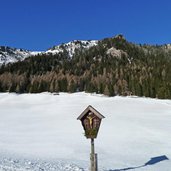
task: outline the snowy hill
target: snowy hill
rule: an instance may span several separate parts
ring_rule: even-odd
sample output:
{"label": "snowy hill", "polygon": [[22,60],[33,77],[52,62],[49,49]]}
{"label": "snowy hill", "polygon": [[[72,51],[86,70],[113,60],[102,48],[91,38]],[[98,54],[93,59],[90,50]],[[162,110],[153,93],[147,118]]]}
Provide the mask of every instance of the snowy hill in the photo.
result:
{"label": "snowy hill", "polygon": [[94,40],[88,41],[79,40],[75,40],[64,44],[58,45],[60,46],[55,46],[52,48],[51,48],[47,51],[44,53],[50,53],[54,54],[61,53],[65,53],[63,52],[67,53],[70,58],[77,52],[75,51],[79,51],[83,50],[88,49],[93,46],[96,46],[98,42],[99,41]]}
{"label": "snowy hill", "polygon": [[46,51],[38,52],[31,51],[20,49],[3,46],[0,46],[0,65],[5,64],[12,63],[16,62],[21,61],[30,56],[33,56],[39,54],[48,54],[50,53],[54,55],[54,54],[63,53],[67,53],[68,56],[71,57],[77,52],[75,51],[79,51],[83,50],[88,49],[93,46],[96,46],[98,42],[98,41],[93,40],[91,41],[83,41],[75,40],[70,42],[56,46],[53,47]]}
{"label": "snowy hill", "polygon": [[125,170],[142,171],[170,171],[171,165],[171,138],[170,134],[171,130],[171,100],[160,100],[147,98],[127,97],[107,97],[99,95],[94,95],[83,93],[76,93],[72,94],[62,93],[55,95],[49,93],[35,94],[24,94],[20,95],[4,93],[0,93],[0,170],[13,171],[25,171],[23,170],[34,171],[43,170],[50,171],[54,170],[61,171],[88,171],[89,165],[90,141],[83,136],[83,129],[80,122],[76,119],[86,107],[90,104],[106,117],[103,121],[97,138],[95,141],[95,149],[98,154],[99,171],[121,171]]}
{"label": "snowy hill", "polygon": [[39,52],[33,52],[26,50],[14,48],[4,46],[0,46],[0,65],[10,63],[12,63],[24,60],[26,58],[33,55],[35,55]]}

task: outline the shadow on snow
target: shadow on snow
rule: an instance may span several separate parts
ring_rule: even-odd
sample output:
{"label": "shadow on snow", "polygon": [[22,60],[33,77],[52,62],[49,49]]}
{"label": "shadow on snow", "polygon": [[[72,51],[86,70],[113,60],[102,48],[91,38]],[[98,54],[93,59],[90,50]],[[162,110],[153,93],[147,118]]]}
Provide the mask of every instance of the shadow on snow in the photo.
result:
{"label": "shadow on snow", "polygon": [[150,160],[143,165],[142,166],[132,167],[125,168],[121,169],[109,170],[110,171],[125,171],[133,169],[132,170],[134,169],[141,168],[145,167],[149,165],[153,165],[160,162],[165,160],[169,160],[169,158],[167,156],[163,155],[161,156],[159,156],[151,158]]}

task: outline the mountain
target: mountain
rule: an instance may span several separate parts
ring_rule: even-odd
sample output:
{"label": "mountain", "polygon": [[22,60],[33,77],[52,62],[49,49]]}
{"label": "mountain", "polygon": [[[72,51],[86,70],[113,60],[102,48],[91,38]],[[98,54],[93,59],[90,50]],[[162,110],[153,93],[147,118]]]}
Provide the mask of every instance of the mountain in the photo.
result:
{"label": "mountain", "polygon": [[46,91],[53,92],[75,92],[79,91],[94,92],[111,96],[120,95],[125,96],[130,95],[143,96],[157,98],[171,98],[171,50],[170,45],[146,45],[136,44],[128,41],[121,35],[117,35],[117,36],[96,41],[74,41],[54,47],[46,51],[30,57],[18,62],[11,64],[10,63],[0,68],[0,91],[5,92],[7,91],[21,93],[38,93]]}
{"label": "mountain", "polygon": [[6,46],[0,46],[0,66],[3,64],[14,63],[20,61],[22,61],[28,57],[33,56],[40,54],[51,54],[53,55],[61,53],[65,53],[68,57],[72,58],[72,57],[76,52],[86,50],[84,49],[88,49],[93,46],[96,46],[98,41],[92,40],[94,41],[85,41],[76,40],[69,42],[64,44],[64,43],[60,45],[56,46],[55,46],[51,48],[46,51],[37,52],[21,49],[13,48]]}
{"label": "mountain", "polygon": [[0,65],[5,64],[12,63],[16,62],[21,61],[30,56],[36,55],[39,52],[32,52],[27,50],[21,49],[13,48],[6,46],[0,46]]}
{"label": "mountain", "polygon": [[[83,52],[84,51],[94,46],[97,46],[100,41],[96,40],[74,40],[67,43],[63,43],[59,45],[55,46],[52,47],[45,51],[38,51],[40,52],[34,51],[26,50],[19,48],[14,48],[6,46],[0,46],[0,65],[4,64],[13,63],[20,61],[22,61],[27,58],[33,56],[35,56],[39,54],[49,54],[53,55],[63,53],[70,58],[71,58],[77,53]],[[120,57],[122,52],[123,54],[124,52],[124,51],[116,49],[115,47],[110,48],[112,49],[108,49],[107,53],[111,55],[116,57]],[[167,52],[171,50],[171,44],[168,44],[161,46],[163,51]],[[120,39],[125,39],[122,35],[118,35],[114,37]],[[145,49],[144,47],[144,51],[147,51],[146,47]],[[151,46],[149,45],[149,47],[153,47]]]}

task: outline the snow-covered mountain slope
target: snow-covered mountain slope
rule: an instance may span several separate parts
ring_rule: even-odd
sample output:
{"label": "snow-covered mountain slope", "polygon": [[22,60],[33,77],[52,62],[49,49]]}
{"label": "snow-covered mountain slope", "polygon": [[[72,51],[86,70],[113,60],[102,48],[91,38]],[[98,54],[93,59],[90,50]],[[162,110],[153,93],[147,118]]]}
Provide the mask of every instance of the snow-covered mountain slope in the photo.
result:
{"label": "snow-covered mountain slope", "polygon": [[40,52],[33,52],[26,50],[14,48],[9,47],[5,46],[0,46],[0,65],[9,63],[13,63],[19,61],[21,61],[30,56],[36,55],[36,54]]}
{"label": "snow-covered mountain slope", "polygon": [[96,46],[98,42],[99,41],[94,40],[88,41],[79,40],[75,40],[64,44],[58,45],[60,46],[55,46],[52,48],[51,48],[47,51],[44,53],[53,53],[51,54],[63,53],[63,52],[67,53],[69,57],[71,57],[77,52],[75,51],[79,51],[83,50],[88,49],[93,46]]}
{"label": "snow-covered mountain slope", "polygon": [[49,93],[35,94],[23,94],[21,95],[5,93],[0,93],[0,170],[13,171],[36,171],[41,170],[52,171],[88,171],[89,166],[90,140],[85,138],[83,129],[81,123],[77,119],[84,109],[90,104],[105,116],[102,122],[95,144],[95,150],[98,154],[99,171],[120,171],[124,170],[147,171],[170,171],[171,165],[171,123],[171,100],[161,100],[145,98],[129,97],[108,97],[83,93],[78,93],[72,94],[62,93],[55,95]]}
{"label": "snow-covered mountain slope", "polygon": [[76,52],[77,51],[81,51],[97,45],[98,41],[93,40],[91,41],[83,41],[75,40],[70,42],[56,46],[53,47],[46,51],[38,52],[31,51],[20,49],[8,47],[2,46],[0,46],[0,65],[5,64],[12,63],[16,62],[21,61],[30,56],[32,56],[43,53],[48,54],[50,53],[54,55],[55,54],[61,53],[65,53],[70,57],[72,57]]}

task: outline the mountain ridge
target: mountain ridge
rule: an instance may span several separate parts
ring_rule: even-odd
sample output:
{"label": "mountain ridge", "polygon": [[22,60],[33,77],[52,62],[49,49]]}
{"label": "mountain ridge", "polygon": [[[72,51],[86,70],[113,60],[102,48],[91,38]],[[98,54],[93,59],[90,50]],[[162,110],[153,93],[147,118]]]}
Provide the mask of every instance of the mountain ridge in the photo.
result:
{"label": "mountain ridge", "polygon": [[[44,51],[32,51],[21,48],[17,48],[6,46],[0,46],[0,66],[3,64],[13,63],[24,60],[25,59],[28,57],[35,56],[39,54],[50,54],[54,55],[60,53],[67,53],[67,54],[70,59],[74,55],[76,51],[80,50],[84,50],[88,49],[93,46],[96,46],[100,41],[105,40],[103,39],[101,40],[73,40],[66,43],[62,43],[58,45],[56,45]],[[171,50],[171,44],[165,44],[161,45],[157,45],[158,46],[163,48],[164,50],[169,51]],[[120,39],[126,40],[126,39],[123,35],[119,34],[111,38],[116,38],[122,40]],[[144,44],[143,46],[155,47],[156,45]],[[142,44],[132,43],[139,46]],[[119,51],[115,53],[120,53]]]}
{"label": "mountain ridge", "polygon": [[[39,54],[50,54],[54,55],[60,53],[67,53],[67,54],[70,59],[74,55],[76,51],[80,50],[84,50],[88,49],[93,46],[96,46],[100,41],[105,40],[103,39],[101,40],[73,40],[66,43],[62,43],[58,45],[56,45],[44,51],[32,51],[21,48],[17,48],[6,46],[0,46],[0,66],[3,64],[13,63],[24,60],[28,57],[35,56]],[[164,50],[169,51],[171,50],[171,44],[165,44],[161,45],[157,45],[158,46],[163,48]],[[118,35],[111,37],[114,38],[121,40],[121,39],[126,40],[126,39],[122,34],[118,34]],[[143,46],[155,47],[156,45],[144,44]],[[114,53],[118,54],[119,53],[120,53],[119,51],[117,52],[117,48]],[[132,43],[139,46],[142,44]]]}

